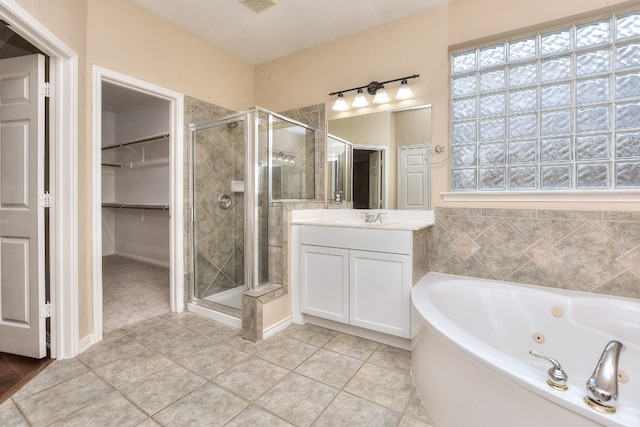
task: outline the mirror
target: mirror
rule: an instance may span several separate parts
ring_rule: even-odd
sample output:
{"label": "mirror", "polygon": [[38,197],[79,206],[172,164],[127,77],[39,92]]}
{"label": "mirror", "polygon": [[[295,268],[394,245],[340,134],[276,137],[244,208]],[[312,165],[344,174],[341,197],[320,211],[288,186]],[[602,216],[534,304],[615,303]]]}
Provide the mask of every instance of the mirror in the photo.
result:
{"label": "mirror", "polygon": [[[352,144],[353,153],[351,164],[353,188],[353,208],[358,209],[377,208],[398,209],[398,152],[402,147],[431,145],[431,104],[337,119],[328,121],[328,134]],[[330,186],[327,195],[328,201],[333,201],[334,194]],[[327,170],[331,171],[331,166],[327,165]]]}
{"label": "mirror", "polygon": [[338,203],[350,203],[352,200],[352,144],[349,142],[333,135],[329,134],[327,138],[327,198],[331,201]]}

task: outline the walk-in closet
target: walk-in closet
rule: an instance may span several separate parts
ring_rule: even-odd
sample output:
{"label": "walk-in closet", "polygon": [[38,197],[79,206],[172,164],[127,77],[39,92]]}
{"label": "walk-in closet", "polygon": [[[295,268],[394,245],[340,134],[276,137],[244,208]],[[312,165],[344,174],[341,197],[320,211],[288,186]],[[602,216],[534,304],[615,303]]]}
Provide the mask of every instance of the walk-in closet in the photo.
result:
{"label": "walk-in closet", "polygon": [[102,121],[101,125],[102,143],[102,275],[103,333],[170,311],[170,205],[170,170],[169,166],[170,140],[170,101],[113,84],[102,82]]}

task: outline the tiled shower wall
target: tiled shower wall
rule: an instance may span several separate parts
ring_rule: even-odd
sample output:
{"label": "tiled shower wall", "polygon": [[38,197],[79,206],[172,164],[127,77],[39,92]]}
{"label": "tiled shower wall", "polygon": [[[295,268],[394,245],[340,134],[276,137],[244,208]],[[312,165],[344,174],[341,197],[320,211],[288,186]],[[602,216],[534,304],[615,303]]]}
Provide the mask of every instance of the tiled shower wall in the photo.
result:
{"label": "tiled shower wall", "polygon": [[606,294],[625,297],[640,298],[640,212],[628,212],[555,210],[521,210],[465,208],[437,208],[436,213],[436,224],[431,230],[429,242],[429,262],[431,271]]}

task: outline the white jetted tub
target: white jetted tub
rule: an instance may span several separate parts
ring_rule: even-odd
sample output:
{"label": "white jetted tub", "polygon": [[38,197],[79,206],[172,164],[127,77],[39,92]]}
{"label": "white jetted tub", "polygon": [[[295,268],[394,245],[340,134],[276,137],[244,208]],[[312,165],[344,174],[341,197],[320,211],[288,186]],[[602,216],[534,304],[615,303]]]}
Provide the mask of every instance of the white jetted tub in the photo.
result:
{"label": "white jetted tub", "polygon": [[[418,394],[438,427],[505,426],[640,426],[640,301],[544,287],[523,285],[435,273],[428,273],[412,289],[412,302],[421,324],[412,353],[412,368]],[[618,373],[618,396],[615,413],[602,413],[587,405],[583,400],[587,394],[586,383],[593,373],[606,345],[613,340],[621,342],[626,348],[619,354]],[[567,391],[556,390],[547,384],[547,372],[552,363],[529,355],[531,349],[558,361],[568,376]]]}

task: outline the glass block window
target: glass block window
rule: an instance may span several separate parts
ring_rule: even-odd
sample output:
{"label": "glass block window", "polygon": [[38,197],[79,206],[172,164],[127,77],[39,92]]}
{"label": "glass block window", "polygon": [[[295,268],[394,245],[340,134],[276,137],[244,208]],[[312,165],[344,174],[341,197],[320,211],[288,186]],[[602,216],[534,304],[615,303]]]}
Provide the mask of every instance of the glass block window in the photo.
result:
{"label": "glass block window", "polygon": [[463,51],[451,53],[451,139],[452,191],[525,191],[619,189],[640,189],[640,11],[609,17]]}

